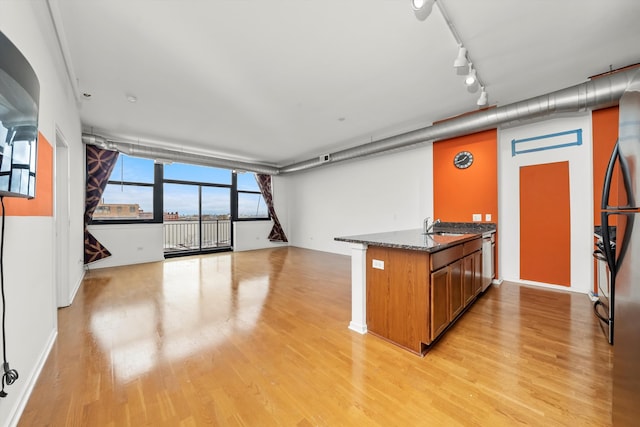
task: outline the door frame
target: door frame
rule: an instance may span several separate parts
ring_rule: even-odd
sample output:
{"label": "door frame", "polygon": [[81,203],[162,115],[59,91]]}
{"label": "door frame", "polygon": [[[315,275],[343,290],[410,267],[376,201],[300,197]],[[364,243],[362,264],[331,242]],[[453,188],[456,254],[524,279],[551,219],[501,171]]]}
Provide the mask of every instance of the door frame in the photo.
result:
{"label": "door frame", "polygon": [[70,222],[70,191],[69,187],[70,179],[69,175],[70,171],[69,164],[69,145],[60,130],[56,128],[55,139],[54,182],[54,204],[55,208],[54,217],[55,248],[54,257],[54,266],[56,286],[56,301],[58,307],[65,307],[71,305],[73,297],[69,279],[69,244]]}

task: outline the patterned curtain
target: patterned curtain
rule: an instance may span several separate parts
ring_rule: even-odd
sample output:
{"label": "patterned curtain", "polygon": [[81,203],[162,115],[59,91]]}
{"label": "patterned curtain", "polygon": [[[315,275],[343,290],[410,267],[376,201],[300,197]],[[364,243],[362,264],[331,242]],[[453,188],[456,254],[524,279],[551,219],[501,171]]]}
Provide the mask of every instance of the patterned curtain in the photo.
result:
{"label": "patterned curtain", "polygon": [[109,178],[116,164],[119,152],[107,150],[91,145],[86,145],[86,191],[84,221],[84,264],[88,264],[95,261],[111,256],[111,254],[88,230],[88,225],[101,199]]}
{"label": "patterned curtain", "polygon": [[260,174],[256,174],[256,179],[261,192],[268,208],[269,213],[274,223],[273,227],[268,237],[269,241],[280,242],[288,242],[287,238],[277,217],[273,203],[272,188],[271,184],[272,180],[270,175]]}

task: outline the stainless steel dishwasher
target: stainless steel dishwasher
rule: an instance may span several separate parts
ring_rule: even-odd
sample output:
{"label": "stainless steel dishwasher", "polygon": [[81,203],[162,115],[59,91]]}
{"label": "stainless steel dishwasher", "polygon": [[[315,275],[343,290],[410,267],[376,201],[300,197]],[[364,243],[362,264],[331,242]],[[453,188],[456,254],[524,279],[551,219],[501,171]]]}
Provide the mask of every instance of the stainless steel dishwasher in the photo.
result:
{"label": "stainless steel dishwasher", "polygon": [[482,291],[484,292],[490,285],[495,275],[494,268],[495,238],[495,232],[488,232],[483,234],[482,253],[483,264],[482,273]]}

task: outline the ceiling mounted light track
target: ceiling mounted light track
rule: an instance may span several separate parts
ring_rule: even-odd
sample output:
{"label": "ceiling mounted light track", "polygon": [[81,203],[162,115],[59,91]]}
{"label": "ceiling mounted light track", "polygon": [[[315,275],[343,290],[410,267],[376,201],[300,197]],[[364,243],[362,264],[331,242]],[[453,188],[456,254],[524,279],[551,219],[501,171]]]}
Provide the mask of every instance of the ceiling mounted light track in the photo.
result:
{"label": "ceiling mounted light track", "polygon": [[[488,101],[488,95],[486,91],[485,85],[478,75],[477,70],[472,65],[470,56],[448,15],[446,9],[443,4],[444,0],[438,0],[438,7],[451,33],[458,45],[458,53],[453,64],[455,70],[458,75],[465,76],[465,84],[469,93],[476,93],[481,86],[482,88],[482,93],[477,101],[477,105],[482,106],[486,105]],[[436,1],[437,0],[411,0],[411,6],[418,20],[424,21],[429,16]]]}
{"label": "ceiling mounted light track", "polygon": [[415,15],[418,20],[423,21],[430,15],[434,4],[436,0],[411,0],[411,5]]}

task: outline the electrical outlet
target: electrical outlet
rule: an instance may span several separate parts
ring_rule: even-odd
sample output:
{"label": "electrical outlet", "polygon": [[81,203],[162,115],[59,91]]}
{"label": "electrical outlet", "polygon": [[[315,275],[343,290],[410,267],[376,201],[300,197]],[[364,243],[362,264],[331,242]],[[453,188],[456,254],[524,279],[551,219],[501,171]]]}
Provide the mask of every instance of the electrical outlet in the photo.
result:
{"label": "electrical outlet", "polygon": [[373,259],[372,262],[372,266],[375,270],[376,269],[384,270],[384,261],[380,260]]}
{"label": "electrical outlet", "polygon": [[482,214],[478,214],[480,213],[476,214],[472,214],[472,219],[474,222],[478,222],[482,221]]}
{"label": "electrical outlet", "polygon": [[492,219],[492,215],[490,214],[485,214],[485,221],[490,222]]}

